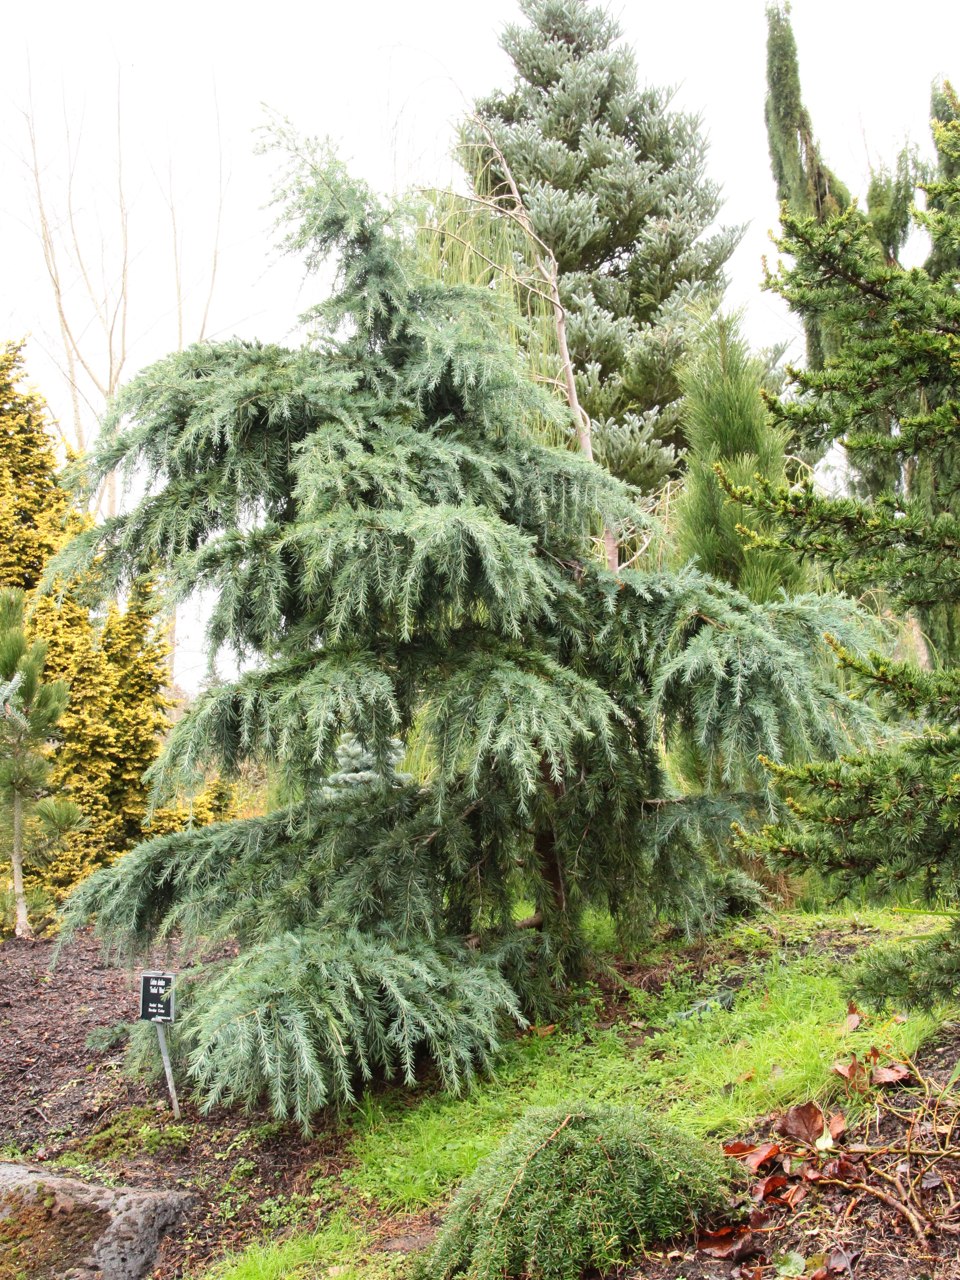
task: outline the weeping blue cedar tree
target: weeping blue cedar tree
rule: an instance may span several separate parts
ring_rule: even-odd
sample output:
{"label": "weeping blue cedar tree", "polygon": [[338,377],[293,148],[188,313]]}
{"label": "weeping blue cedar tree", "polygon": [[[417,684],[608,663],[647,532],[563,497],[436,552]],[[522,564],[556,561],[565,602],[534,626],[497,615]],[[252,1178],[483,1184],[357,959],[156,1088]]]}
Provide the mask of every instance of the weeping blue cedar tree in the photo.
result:
{"label": "weeping blue cedar tree", "polygon": [[[739,771],[761,751],[780,759],[800,743],[829,754],[845,739],[858,711],[821,676],[816,656],[825,622],[856,644],[846,606],[808,598],[761,607],[697,572],[608,571],[597,551],[602,530],[635,531],[647,519],[627,486],[574,451],[544,442],[559,430],[574,436],[568,408],[529,377],[509,335],[518,320],[490,290],[448,284],[425,269],[417,238],[423,207],[385,207],[322,148],[295,143],[280,196],[290,228],[287,245],[315,269],[334,253],[340,269],[332,295],[308,315],[313,334],[297,349],[237,341],[197,345],[149,367],[118,398],[90,482],[118,467],[153,480],[140,501],[73,544],[67,564],[93,561],[109,588],[133,579],[148,563],[178,599],[202,589],[213,601],[209,640],[240,655],[242,675],[201,695],[177,725],[153,774],[158,794],[213,765],[228,775],[253,757],[282,778],[283,803],[267,814],[152,839],[81,885],[68,907],[72,923],[95,916],[102,938],[131,954],[174,932],[188,941],[235,939],[239,957],[204,970],[178,1024],[186,1068],[207,1104],[268,1100],[306,1128],[318,1107],[348,1102],[375,1073],[412,1080],[420,1055],[429,1055],[446,1087],[459,1088],[495,1054],[506,1018],[520,1022],[580,971],[584,909],[597,904],[625,925],[665,908],[703,919],[716,911],[700,851],[722,836],[738,806]],[[660,727],[683,719],[724,762],[726,793],[685,802],[669,793],[660,766]],[[414,738],[430,769],[417,779],[399,770],[400,745]],[[516,905],[526,899],[535,911],[517,922]]]}

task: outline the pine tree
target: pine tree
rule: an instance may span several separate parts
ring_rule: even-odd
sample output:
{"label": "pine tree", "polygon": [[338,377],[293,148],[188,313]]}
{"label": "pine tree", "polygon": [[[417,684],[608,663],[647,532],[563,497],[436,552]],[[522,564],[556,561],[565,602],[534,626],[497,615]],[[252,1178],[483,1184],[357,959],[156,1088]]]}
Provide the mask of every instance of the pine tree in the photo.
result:
{"label": "pine tree", "polygon": [[682,415],[689,446],[683,486],[670,521],[678,562],[696,561],[706,573],[730,583],[755,601],[766,602],[804,589],[804,572],[797,558],[786,550],[778,556],[748,546],[739,528],[744,521],[744,509],[728,498],[717,475],[718,463],[729,481],[737,485],[749,484],[758,474],[774,486],[786,482],[788,433],[772,424],[763,396],[771,377],[771,369],[749,351],[736,316],[717,315],[707,318],[678,377],[683,394]]}
{"label": "pine tree", "polygon": [[[842,343],[825,369],[794,374],[801,396],[777,406],[778,420],[801,437],[841,441],[853,457],[893,458],[898,473],[913,459],[920,459],[949,484],[941,511],[932,517],[926,500],[894,489],[875,499],[826,498],[807,483],[791,489],[736,493],[782,521],[778,535],[758,538],[759,543],[784,545],[828,565],[840,583],[853,592],[883,590],[904,612],[960,603],[960,522],[951,509],[959,497],[950,466],[960,426],[960,307],[955,274],[903,269],[888,261],[866,221],[851,209],[822,223],[785,214],[781,248],[795,263],[781,274],[775,286],[803,318],[831,316]],[[747,842],[782,865],[809,866],[838,877],[840,886],[872,884],[883,891],[900,885],[926,904],[945,902],[955,911],[960,887],[957,781],[960,771],[960,671],[955,664],[933,672],[878,657],[858,659],[837,646],[843,662],[886,698],[899,724],[882,747],[858,756],[777,771],[796,820],[770,828]],[[960,916],[945,935],[874,967],[867,977],[872,991],[895,998],[927,1001],[955,995],[960,986]],[[938,208],[917,218],[925,225],[932,219],[942,237],[960,243],[960,181],[957,170],[937,189]],[[938,128],[938,145],[946,161],[960,166],[960,121]]]}
{"label": "pine tree", "polygon": [[75,825],[79,816],[65,804],[43,804],[50,782],[49,744],[67,701],[68,691],[65,683],[44,680],[45,647],[41,642],[28,640],[24,630],[24,592],[5,588],[0,591],[0,804],[10,831],[9,851],[13,878],[17,937],[31,937],[33,932],[28,916],[24,877],[24,864],[29,842],[26,825],[34,815],[50,827]]}
{"label": "pine tree", "polygon": [[510,188],[505,160],[537,237],[556,257],[580,402],[593,421],[594,452],[614,473],[652,493],[676,467],[684,439],[679,419],[676,368],[688,341],[690,299],[722,289],[723,267],[740,237],[737,229],[708,233],[719,211],[719,189],[705,174],[706,143],[697,118],[670,109],[670,90],[638,87],[634,56],[619,41],[620,29],[604,10],[583,0],[520,0],[528,26],[508,26],[501,40],[518,73],[511,90],[480,100],[463,130],[465,164],[481,195],[496,197]]}
{"label": "pine tree", "polygon": [[[158,790],[213,767],[229,778],[251,760],[267,765],[281,784],[270,813],[153,838],[81,885],[69,907],[73,922],[95,916],[102,937],[132,953],[177,930],[186,939],[234,939],[240,955],[201,979],[178,1022],[193,1080],[207,1103],[268,1099],[306,1127],[318,1106],[348,1100],[376,1071],[412,1079],[417,1054],[429,1054],[448,1088],[462,1084],[496,1052],[504,1018],[540,1009],[582,966],[584,912],[593,903],[627,926],[667,906],[704,919],[714,910],[700,853],[705,839],[726,834],[742,776],[761,750],[780,758],[800,741],[829,754],[845,741],[859,710],[819,674],[824,624],[856,632],[844,604],[808,598],[762,606],[699,573],[609,572],[598,552],[598,530],[642,527],[633,491],[584,457],[544,442],[544,421],[570,431],[568,407],[532,380],[512,341],[517,318],[491,289],[448,284],[423,269],[418,240],[423,205],[385,207],[326,153],[297,142],[281,198],[291,226],[287,244],[315,270],[334,252],[340,267],[334,294],[309,314],[313,337],[294,350],[240,341],[197,345],[146,370],[120,395],[90,482],[118,466],[155,477],[150,493],[128,512],[78,540],[58,567],[66,572],[95,557],[109,584],[157,570],[176,599],[202,587],[213,599],[209,641],[244,656],[243,674],[204,693],[178,723],[153,774]],[[686,802],[669,791],[660,769],[659,730],[684,720],[725,763],[725,795]],[[398,744],[415,739],[426,768],[419,779],[399,769]],[[535,911],[517,923],[515,906],[526,899]]]}
{"label": "pine tree", "polygon": [[[702,326],[678,375],[683,394],[682,417],[689,444],[682,486],[669,514],[669,535],[677,565],[695,561],[700,569],[733,586],[760,604],[802,593],[809,585],[798,557],[785,549],[779,555],[747,545],[742,531],[745,509],[725,492],[716,469],[721,468],[726,484],[750,484],[758,474],[774,485],[785,482],[788,432],[773,425],[762,394],[776,378],[772,369],[751,353],[741,333],[738,317],[718,314],[703,317]],[[695,735],[680,733],[668,741],[672,770],[685,786],[708,791],[722,786],[723,759],[708,767]],[[762,767],[757,763],[753,781],[762,786]]]}

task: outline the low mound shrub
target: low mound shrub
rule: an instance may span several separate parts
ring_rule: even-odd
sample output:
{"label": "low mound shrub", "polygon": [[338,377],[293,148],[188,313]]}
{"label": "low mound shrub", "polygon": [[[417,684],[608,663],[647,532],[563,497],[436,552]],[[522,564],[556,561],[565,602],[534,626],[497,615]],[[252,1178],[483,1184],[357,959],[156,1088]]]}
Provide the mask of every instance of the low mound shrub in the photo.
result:
{"label": "low mound shrub", "polygon": [[668,1239],[693,1227],[698,1217],[725,1204],[728,1175],[718,1154],[681,1130],[627,1108],[585,1106],[531,1109],[461,1187],[422,1274],[433,1280],[512,1280],[577,1280],[591,1269],[603,1273],[633,1256],[643,1245]]}

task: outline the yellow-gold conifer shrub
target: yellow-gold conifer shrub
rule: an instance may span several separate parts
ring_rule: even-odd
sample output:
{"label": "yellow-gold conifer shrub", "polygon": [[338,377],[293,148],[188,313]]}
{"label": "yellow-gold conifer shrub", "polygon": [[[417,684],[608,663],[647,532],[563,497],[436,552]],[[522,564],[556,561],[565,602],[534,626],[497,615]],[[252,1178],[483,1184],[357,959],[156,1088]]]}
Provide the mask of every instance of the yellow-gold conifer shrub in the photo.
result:
{"label": "yellow-gold conifer shrub", "polygon": [[23,388],[23,344],[8,343],[0,347],[0,587],[17,587],[29,592],[29,634],[47,643],[46,674],[70,685],[70,699],[61,720],[51,779],[52,790],[75,801],[85,820],[83,827],[65,837],[56,857],[33,873],[34,882],[59,900],[90,871],[107,863],[142,838],[149,794],[142,776],[154,759],[167,726],[166,645],[156,630],[154,589],[148,581],[133,586],[123,608],[112,602],[102,617],[93,616],[74,590],[43,595],[38,589],[46,564],[64,541],[88,520],[72,506],[67,492],[61,484],[47,406],[39,395]]}
{"label": "yellow-gold conifer shrub", "polygon": [[46,405],[38,395],[21,387],[23,363],[22,343],[0,343],[0,585],[30,592],[37,586],[44,564],[61,543],[63,526],[69,506],[67,494],[58,482],[55,452],[49,432]]}

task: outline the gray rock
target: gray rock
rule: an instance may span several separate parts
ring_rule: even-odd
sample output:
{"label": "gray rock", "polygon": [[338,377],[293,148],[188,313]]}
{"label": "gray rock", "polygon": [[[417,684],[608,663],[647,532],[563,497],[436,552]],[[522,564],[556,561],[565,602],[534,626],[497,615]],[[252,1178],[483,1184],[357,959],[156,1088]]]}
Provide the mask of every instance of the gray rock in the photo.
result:
{"label": "gray rock", "polygon": [[[53,1275],[59,1280],[142,1280],[152,1269],[161,1237],[178,1223],[193,1197],[184,1193],[93,1185],[22,1164],[0,1161],[0,1262],[15,1261],[28,1275],[32,1266],[38,1274]],[[14,1231],[12,1219],[20,1219],[23,1231]]]}

